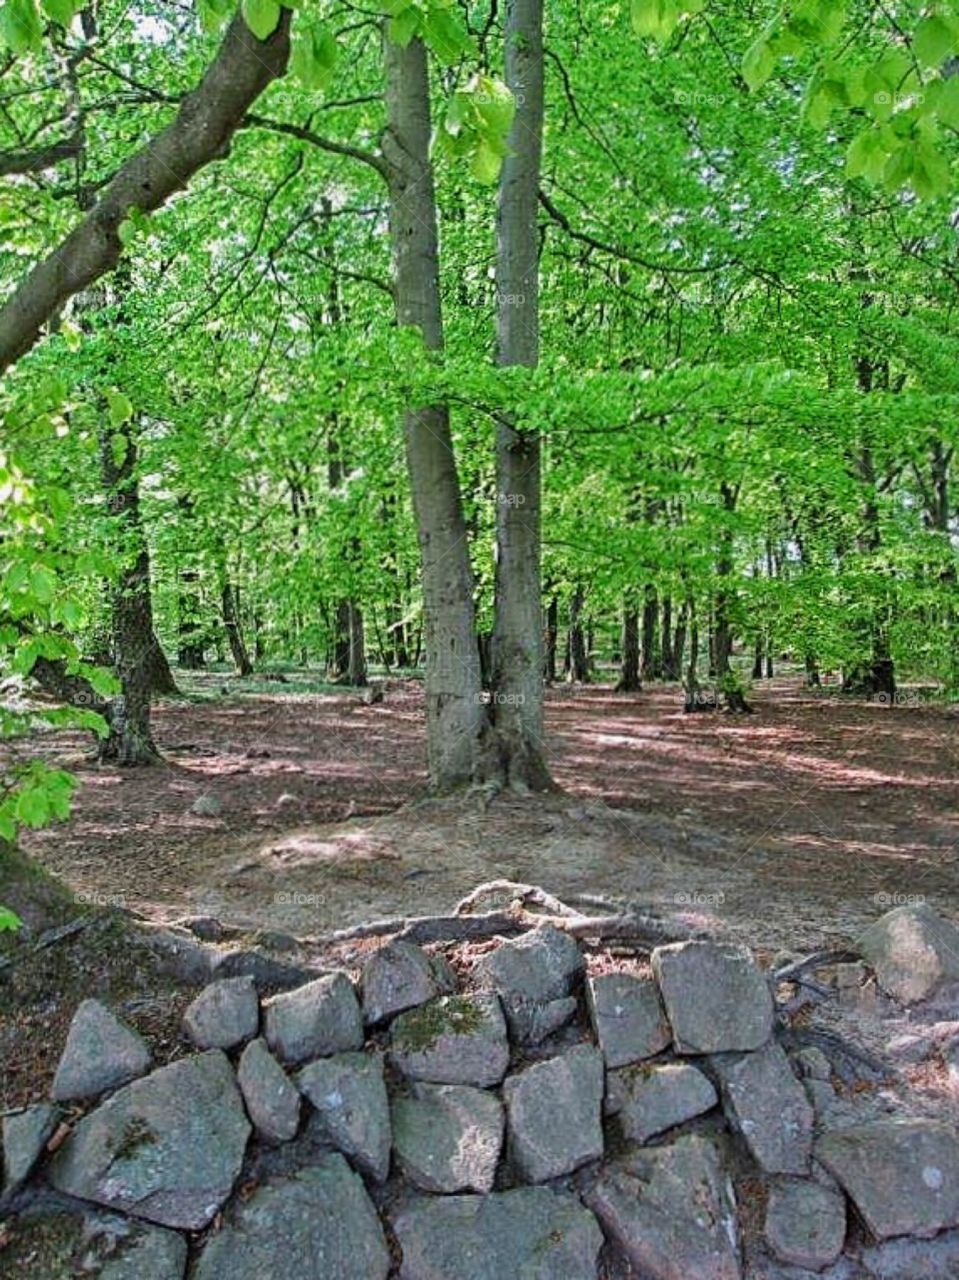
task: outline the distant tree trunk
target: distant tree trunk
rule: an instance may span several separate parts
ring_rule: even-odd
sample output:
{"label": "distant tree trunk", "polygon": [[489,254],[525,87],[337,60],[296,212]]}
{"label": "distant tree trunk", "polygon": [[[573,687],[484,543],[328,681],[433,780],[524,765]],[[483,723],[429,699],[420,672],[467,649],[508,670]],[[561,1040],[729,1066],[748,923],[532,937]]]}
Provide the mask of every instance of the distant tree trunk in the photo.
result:
{"label": "distant tree trunk", "polygon": [[752,672],[752,679],[761,679],[763,675],[764,663],[763,639],[760,633],[756,638],[755,643],[754,658]]}
{"label": "distant tree trunk", "polygon": [[567,643],[568,647],[567,673],[570,682],[586,683],[590,681],[589,661],[582,620],[582,613],[584,597],[583,589],[577,585],[570,600]]}
{"label": "distant tree trunk", "polygon": [[682,679],[682,667],[686,644],[688,609],[688,605],[684,603],[680,612],[673,635],[673,641],[670,653],[670,666],[664,677],[673,681]]}
{"label": "distant tree trunk", "polygon": [[[719,553],[716,565],[716,575],[719,585],[714,598],[714,611],[713,654],[716,677],[720,683],[726,707],[730,712],[745,713],[752,711],[743,693],[732,681],[733,673],[731,663],[733,644],[733,634],[730,616],[733,564],[732,528],[727,524],[721,532]],[[738,492],[725,480],[721,487],[724,510],[730,517],[735,510]]]}
{"label": "distant tree trunk", "polygon": [[178,644],[177,661],[179,666],[188,670],[202,669],[205,665],[205,636],[202,622],[200,597],[198,589],[199,573],[194,569],[184,569],[179,572],[178,607]]}
{"label": "distant tree trunk", "polygon": [[621,674],[616,690],[622,692],[639,692],[642,687],[640,668],[640,636],[639,613],[634,604],[627,601],[623,616]]}
{"label": "distant tree trunk", "polygon": [[662,602],[661,617],[660,675],[663,680],[674,678],[670,674],[673,668],[672,645],[673,641],[672,630],[672,601],[671,596],[665,595]]}
{"label": "distant tree trunk", "polygon": [[[495,569],[495,619],[492,644],[491,721],[504,782],[515,790],[546,790],[552,785],[544,751],[543,708],[543,644],[541,610],[541,448],[538,434],[501,415],[496,426],[497,551]],[[505,77],[517,100],[516,114],[502,168],[498,200],[496,278],[497,304],[497,357],[499,365],[536,367],[539,357],[539,239],[538,221],[543,118],[543,0],[507,0],[505,20]]]}
{"label": "distant tree trunk", "polygon": [[150,765],[158,760],[159,754],[153,740],[151,726],[151,700],[156,663],[150,586],[149,557],[140,526],[136,443],[128,423],[111,431],[103,429],[100,439],[101,470],[109,509],[118,519],[121,537],[132,541],[112,598],[112,647],[121,693],[111,704],[109,736],[100,743],[100,759],[124,766]]}
{"label": "distant tree trunk", "polygon": [[[442,792],[471,781],[476,775],[486,717],[482,696],[473,602],[473,581],[447,405],[410,406],[404,420],[405,445],[422,566],[423,609],[427,656],[425,677],[428,763],[431,787]],[[387,124],[382,143],[387,169],[397,324],[419,328],[427,349],[440,350],[443,344],[437,220],[430,152],[431,123],[427,62],[424,44],[417,36],[404,47],[384,36]]]}
{"label": "distant tree trunk", "polygon": [[545,647],[545,664],[544,673],[546,682],[550,685],[555,684],[557,677],[558,606],[557,596],[552,595],[546,608]]}
{"label": "distant tree trunk", "polygon": [[684,709],[686,713],[693,713],[703,709],[704,705],[701,699],[698,678],[699,634],[698,624],[692,606],[690,606],[689,615],[691,621],[690,632],[690,645],[689,662],[686,670],[684,682]]}
{"label": "distant tree trunk", "polygon": [[650,584],[646,587],[644,597],[642,629],[642,678],[646,680],[655,680],[659,673],[658,650],[658,624],[659,614],[657,593],[655,587]]}
{"label": "distant tree trunk", "polygon": [[239,613],[237,589],[229,579],[224,577],[221,588],[221,603],[224,625],[237,675],[241,677],[247,677],[253,674],[253,665],[250,660],[243,636]]}

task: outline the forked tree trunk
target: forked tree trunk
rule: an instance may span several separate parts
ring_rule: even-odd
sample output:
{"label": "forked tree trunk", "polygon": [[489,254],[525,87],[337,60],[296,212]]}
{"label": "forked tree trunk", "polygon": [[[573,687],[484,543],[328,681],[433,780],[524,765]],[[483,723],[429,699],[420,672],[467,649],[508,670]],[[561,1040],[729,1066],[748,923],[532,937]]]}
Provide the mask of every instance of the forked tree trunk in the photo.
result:
{"label": "forked tree trunk", "polygon": [[[491,718],[504,783],[518,791],[548,789],[552,782],[546,762],[543,733],[543,646],[541,608],[541,444],[537,433],[500,416],[496,429],[496,486],[497,510],[494,629],[492,647]],[[500,180],[497,221],[497,357],[499,365],[536,367],[539,357],[539,240],[537,223],[543,127],[543,0],[507,0],[505,22],[505,78],[518,104]]]}
{"label": "forked tree trunk", "polygon": [[151,698],[156,660],[150,588],[149,557],[140,526],[136,444],[128,424],[113,431],[104,430],[100,437],[102,475],[109,509],[117,518],[121,538],[127,542],[125,562],[112,596],[112,644],[116,671],[122,691],[110,706],[110,734],[100,743],[100,759],[124,766],[152,765],[159,757],[151,731]]}
{"label": "forked tree trunk", "polygon": [[[475,634],[472,574],[447,405],[411,405],[404,418],[405,447],[421,557],[426,658],[427,749],[430,781],[432,788],[445,791],[473,779],[480,752],[480,741],[486,717],[481,692],[479,658]],[[439,350],[443,344],[436,207],[429,150],[431,129],[426,50],[418,37],[404,48],[386,38],[384,44],[388,125],[382,143],[387,165],[397,324],[418,327],[428,350]]]}

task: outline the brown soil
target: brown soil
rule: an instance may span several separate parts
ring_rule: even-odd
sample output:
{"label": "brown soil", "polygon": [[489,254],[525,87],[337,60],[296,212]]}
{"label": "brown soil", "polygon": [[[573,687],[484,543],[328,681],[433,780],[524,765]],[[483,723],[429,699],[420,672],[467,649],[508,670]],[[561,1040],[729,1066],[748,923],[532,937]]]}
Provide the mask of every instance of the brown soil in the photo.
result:
{"label": "brown soil", "polygon": [[[23,847],[82,897],[125,905],[158,920],[208,913],[235,924],[311,935],[378,917],[443,911],[481,881],[498,876],[541,884],[556,894],[589,893],[622,899],[771,948],[806,949],[845,941],[894,902],[921,896],[949,914],[959,909],[955,865],[959,843],[959,757],[956,712],[933,704],[873,705],[805,691],[795,678],[757,684],[754,716],[683,715],[675,686],[622,696],[603,686],[554,688],[548,695],[547,754],[561,792],[542,798],[460,796],[424,803],[422,695],[416,683],[390,685],[380,704],[367,705],[353,692],[236,694],[199,703],[165,703],[156,710],[156,735],[166,762],[153,769],[121,771],[89,764],[80,734],[48,734],[39,743],[45,753],[82,779],[70,822],[23,838]],[[220,800],[221,817],[196,817],[190,807],[202,793]]]}

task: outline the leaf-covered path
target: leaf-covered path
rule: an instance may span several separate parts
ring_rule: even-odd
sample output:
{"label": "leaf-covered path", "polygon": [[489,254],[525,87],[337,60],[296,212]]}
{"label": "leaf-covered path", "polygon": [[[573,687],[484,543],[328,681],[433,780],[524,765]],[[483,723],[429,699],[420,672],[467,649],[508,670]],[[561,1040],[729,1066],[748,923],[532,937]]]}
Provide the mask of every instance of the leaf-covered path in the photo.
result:
{"label": "leaf-covered path", "polygon": [[[311,935],[369,918],[443,910],[480,881],[497,876],[542,884],[558,893],[585,892],[628,899],[672,916],[689,916],[763,945],[811,946],[846,937],[896,901],[920,895],[946,911],[955,909],[959,822],[959,753],[955,713],[907,699],[894,708],[807,693],[790,679],[758,685],[755,716],[682,715],[677,689],[657,687],[632,698],[599,686],[553,688],[548,697],[548,757],[562,793],[530,801],[501,796],[486,808],[477,796],[425,803],[420,689],[414,684],[390,687],[383,703],[367,705],[355,693],[231,695],[202,703],[162,705],[155,720],[166,763],[157,769],[122,771],[85,764],[78,736],[47,736],[44,748],[82,778],[72,821],[25,838],[26,848],[83,894],[121,902],[157,920],[210,913],[232,923]],[[199,816],[190,809],[201,794],[217,798],[220,816]]]}

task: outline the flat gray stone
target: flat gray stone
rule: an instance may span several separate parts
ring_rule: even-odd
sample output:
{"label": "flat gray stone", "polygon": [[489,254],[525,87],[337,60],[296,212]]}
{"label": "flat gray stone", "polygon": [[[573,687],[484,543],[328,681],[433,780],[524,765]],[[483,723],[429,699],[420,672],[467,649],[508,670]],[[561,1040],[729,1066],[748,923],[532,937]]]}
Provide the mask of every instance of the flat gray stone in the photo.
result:
{"label": "flat gray stone", "polygon": [[388,1176],[391,1144],[390,1110],[384,1078],[382,1057],[378,1054],[349,1053],[319,1060],[304,1067],[297,1076],[297,1085],[316,1109],[310,1128],[349,1157],[361,1171],[380,1183]]}
{"label": "flat gray stone", "polygon": [[874,970],[880,988],[903,1004],[910,1005],[927,998],[944,982],[959,979],[959,930],[953,923],[942,918],[927,904],[901,906],[889,911],[862,933],[858,940],[858,950]]}
{"label": "flat gray stone", "polygon": [[82,1275],[90,1280],[183,1280],[187,1262],[187,1242],[175,1232],[121,1217],[63,1211],[30,1211],[7,1220],[4,1225],[8,1242],[0,1252],[0,1274],[21,1280],[65,1280]]}
{"label": "flat gray stone", "polygon": [[579,1045],[556,1057],[537,1063],[506,1079],[503,1086],[503,1097],[507,1108],[509,1156],[521,1176],[528,1182],[541,1182],[564,1175],[603,1155],[604,1143],[601,1117],[604,1091],[604,1068],[602,1054],[591,1045]]}
{"label": "flat gray stone", "polygon": [[594,1217],[571,1195],[541,1187],[528,1187],[489,1195],[418,1198],[394,1215],[393,1224],[403,1254],[398,1280],[596,1280],[598,1255],[604,1239]]}
{"label": "flat gray stone", "polygon": [[789,1178],[775,1181],[770,1190],[765,1220],[765,1239],[771,1251],[780,1261],[814,1272],[818,1272],[833,1264],[842,1253],[846,1232],[846,1215],[845,1200],[841,1193],[813,1181]]}
{"label": "flat gray stone", "polygon": [[503,942],[499,947],[480,958],[474,969],[474,976],[480,986],[491,988],[500,996],[512,1038],[524,1043],[537,1042],[569,1020],[577,1007],[571,997],[575,985],[585,970],[585,962],[576,939],[549,924],[538,927],[517,939]]}
{"label": "flat gray stone", "polygon": [[672,1034],[655,982],[629,973],[611,973],[589,978],[586,985],[587,1006],[595,1034],[608,1068],[617,1068],[654,1056],[669,1046],[672,1040]]}
{"label": "flat gray stone", "polygon": [[124,1087],[82,1120],[51,1161],[50,1180],[58,1190],[162,1225],[191,1230],[206,1226],[229,1196],[240,1170],[250,1129],[230,1063],[222,1051],[214,1050],[167,1065]]}
{"label": "flat gray stone", "polygon": [[904,1117],[883,1119],[824,1134],[815,1145],[815,1156],[836,1179],[849,1196],[871,1231],[880,1239],[902,1235],[929,1236],[945,1228],[959,1225],[959,1133],[950,1125],[934,1119]]}
{"label": "flat gray stone", "polygon": [[189,1038],[200,1049],[222,1048],[229,1049],[256,1036],[259,1023],[259,1002],[253,979],[248,976],[223,979],[210,984],[192,1001],[184,1013],[184,1027]]}
{"label": "flat gray stone", "polygon": [[464,1086],[415,1084],[412,1096],[395,1098],[392,1107],[393,1144],[399,1166],[406,1180],[420,1190],[441,1194],[471,1191],[483,1193],[491,1191],[503,1142],[504,1118],[502,1105],[496,1097],[482,1090]]}
{"label": "flat gray stone", "polygon": [[747,949],[701,941],[689,941],[656,948],[650,957],[673,1031],[675,1047],[680,1053],[699,1054],[754,1050],[765,1044],[772,1034],[774,1007],[768,983]]}
{"label": "flat gray stone", "polygon": [[498,996],[482,993],[477,995],[444,996],[398,1016],[391,1025],[390,1061],[407,1078],[439,1083],[462,1084],[483,1088],[499,1084],[505,1074],[509,1061],[509,1047],[505,1023]]}
{"label": "flat gray stone", "polygon": [[784,1051],[776,1041],[771,1041],[754,1053],[720,1055],[712,1059],[720,1084],[725,1114],[732,1127],[740,1133],[754,1159],[767,1174],[809,1174],[812,1147],[814,1112],[803,1086],[794,1074]]}
{"label": "flat gray stone", "polygon": [[611,1072],[607,1076],[607,1113],[616,1115],[621,1130],[627,1141],[642,1143],[654,1136],[712,1109],[718,1102],[718,1096],[712,1082],[700,1071],[689,1063],[671,1063],[660,1065],[631,1066]]}
{"label": "flat gray stone", "polygon": [[904,1238],[889,1241],[863,1250],[861,1257],[865,1273],[873,1280],[955,1280],[959,1273],[959,1232],[948,1230],[927,1241]]}
{"label": "flat gray stone", "polygon": [[3,1191],[6,1196],[12,1195],[27,1179],[57,1126],[60,1113],[59,1108],[50,1103],[40,1103],[19,1112],[4,1116],[2,1126],[3,1159],[4,1177]]}
{"label": "flat gray stone", "polygon": [[644,1280],[741,1280],[740,1251],[735,1201],[731,1184],[722,1167],[716,1147],[700,1136],[688,1135],[665,1147],[634,1150],[628,1158],[608,1168],[584,1198],[599,1219],[605,1232]]}
{"label": "flat gray stone", "polygon": [[273,1277],[287,1277],[291,1280],[385,1280],[389,1269],[389,1255],[381,1223],[361,1180],[340,1155],[332,1153],[317,1165],[259,1187],[247,1201],[237,1206],[231,1220],[207,1243],[194,1269],[193,1280],[266,1280]]}
{"label": "flat gray stone", "polygon": [[361,982],[364,1021],[369,1025],[379,1024],[406,1010],[421,1005],[438,996],[456,991],[456,975],[442,956],[429,954],[414,944],[399,939],[380,948],[368,958],[362,969]]}
{"label": "flat gray stone", "polygon": [[149,1049],[138,1034],[126,1026],[108,1009],[96,999],[86,999],[78,1006],[69,1029],[66,1044],[55,1075],[51,1095],[55,1101],[79,1100],[94,1097],[108,1090],[117,1088],[149,1070],[151,1059]]}
{"label": "flat gray stone", "polygon": [[265,1037],[272,1051],[285,1062],[298,1063],[313,1058],[360,1049],[365,1041],[360,1007],[352,983],[343,972],[323,976],[303,986],[273,997],[265,1006]]}
{"label": "flat gray stone", "polygon": [[185,1239],[173,1231],[140,1223],[129,1223],[129,1231],[116,1237],[116,1250],[104,1260],[100,1270],[93,1273],[97,1280],[180,1280],[185,1275],[188,1251]]}
{"label": "flat gray stone", "polygon": [[260,1038],[248,1043],[241,1056],[237,1074],[238,1082],[248,1114],[259,1137],[273,1143],[289,1141],[296,1135],[299,1125],[301,1098],[299,1091],[267,1047],[265,1040]]}

